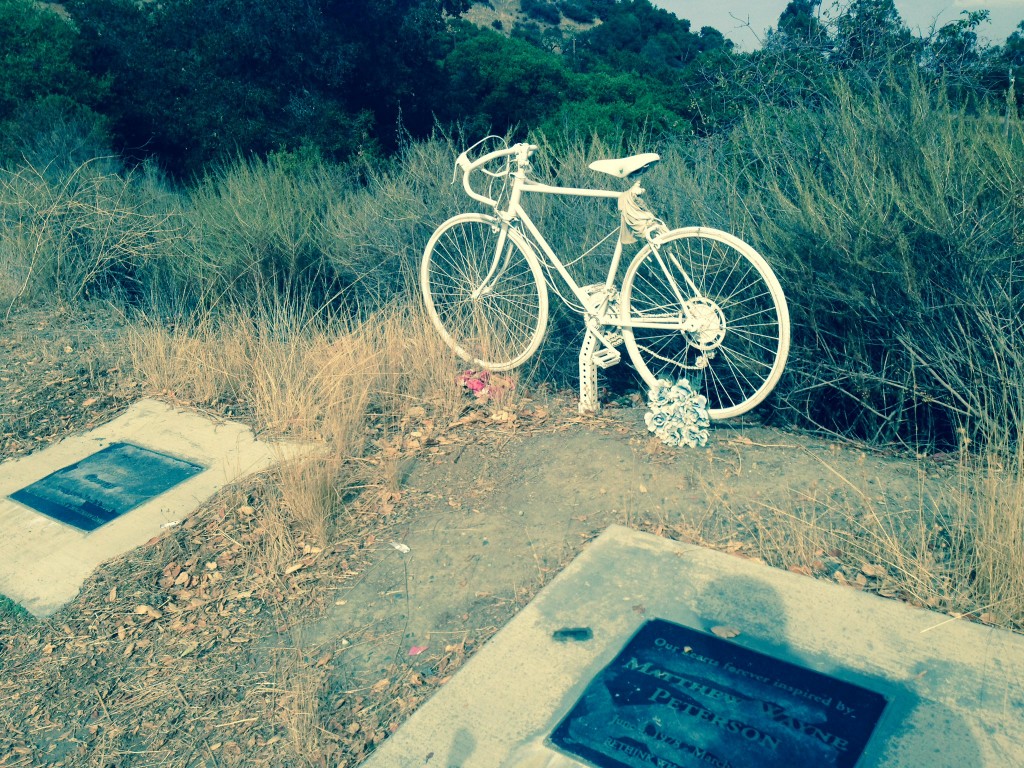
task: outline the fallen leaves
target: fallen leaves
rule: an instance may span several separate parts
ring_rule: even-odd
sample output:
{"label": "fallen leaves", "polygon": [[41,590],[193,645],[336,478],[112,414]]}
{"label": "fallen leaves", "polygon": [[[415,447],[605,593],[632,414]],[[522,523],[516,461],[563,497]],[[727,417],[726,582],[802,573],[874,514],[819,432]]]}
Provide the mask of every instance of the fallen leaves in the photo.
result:
{"label": "fallen leaves", "polygon": [[136,615],[143,615],[155,620],[162,618],[163,614],[158,610],[148,605],[142,604],[137,606],[134,611]]}
{"label": "fallen leaves", "polygon": [[710,630],[712,634],[724,639],[730,639],[738,636],[741,634],[740,630],[735,628],[735,627],[723,625],[716,626],[712,626]]}
{"label": "fallen leaves", "polygon": [[886,567],[881,565],[876,564],[862,563],[860,570],[864,577],[880,579],[885,577],[888,575],[888,571]]}

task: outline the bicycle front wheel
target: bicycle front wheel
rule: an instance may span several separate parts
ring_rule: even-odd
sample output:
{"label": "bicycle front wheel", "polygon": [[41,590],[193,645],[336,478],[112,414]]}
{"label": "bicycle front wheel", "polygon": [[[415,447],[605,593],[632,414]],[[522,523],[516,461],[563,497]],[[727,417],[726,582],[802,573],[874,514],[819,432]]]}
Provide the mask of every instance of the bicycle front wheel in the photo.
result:
{"label": "bicycle front wheel", "polygon": [[721,420],[743,414],[763,401],[780,379],[788,354],[790,339],[789,313],[783,291],[769,265],[752,247],[732,235],[715,229],[693,227],[672,231],[644,247],[633,260],[624,277],[620,303],[623,322],[622,335],[633,364],[649,386],[658,380],[688,378],[695,389],[707,397],[709,417]]}
{"label": "bicycle front wheel", "polygon": [[535,255],[523,236],[510,226],[502,236],[500,219],[483,214],[462,214],[446,221],[435,232],[427,244],[421,266],[421,287],[429,316],[446,343],[464,360],[485,369],[499,371],[514,368],[529,358],[541,343],[546,327],[548,312],[547,288]]}

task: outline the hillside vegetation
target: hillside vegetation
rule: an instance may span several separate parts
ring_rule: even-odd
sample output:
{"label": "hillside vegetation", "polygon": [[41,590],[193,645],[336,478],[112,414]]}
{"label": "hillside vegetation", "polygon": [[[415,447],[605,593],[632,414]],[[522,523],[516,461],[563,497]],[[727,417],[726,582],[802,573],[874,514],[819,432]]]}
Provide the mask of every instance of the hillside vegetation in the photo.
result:
{"label": "hillside vegetation", "polygon": [[[795,352],[773,410],[788,419],[870,440],[949,448],[1007,403],[1015,403],[1020,296],[1017,276],[1022,237],[1020,96],[1012,79],[1024,68],[1024,28],[997,48],[980,48],[976,34],[985,14],[971,12],[924,41],[909,34],[889,0],[858,0],[831,20],[806,0],[791,2],[760,52],[740,55],[716,30],[699,30],[642,0],[520,4],[512,30],[475,27],[458,18],[468,7],[453,0],[259,5],[240,17],[233,1],[140,5],[122,0],[72,0],[61,13],[25,0],[1,0],[13,61],[0,103],[4,163],[0,183],[0,296],[9,307],[50,295],[65,301],[104,297],[165,313],[278,299],[359,317],[411,295],[410,276],[432,228],[468,203],[449,183],[453,156],[489,130],[530,137],[544,147],[538,173],[591,183],[585,164],[596,157],[656,148],[665,159],[647,178],[654,205],[671,224],[710,224],[738,233],[764,253],[780,275],[794,309]],[[541,371],[557,380],[572,380],[576,322],[554,327]],[[574,243],[599,230],[603,209],[550,209],[556,242]],[[363,4],[362,31],[354,35],[352,17]]]}
{"label": "hillside vegetation", "polygon": [[[580,318],[557,306],[540,354],[490,401],[464,397],[454,380],[462,368],[424,317],[415,274],[433,228],[456,212],[479,209],[451,179],[456,156],[488,133],[538,144],[533,176],[563,184],[618,184],[586,169],[595,159],[656,150],[663,159],[642,177],[650,204],[670,225],[707,225],[734,232],[764,254],[784,285],[793,320],[793,346],[783,379],[756,418],[928,459],[954,477],[943,498],[921,495],[896,508],[850,484],[776,508],[759,499],[743,512],[750,551],[768,562],[809,574],[835,553],[850,576],[899,581],[887,594],[1017,630],[1024,628],[1024,159],[1024,23],[1000,46],[979,45],[985,12],[969,12],[922,40],[905,29],[891,0],[859,0],[827,13],[813,0],[791,0],[760,51],[741,55],[716,29],[698,29],[643,0],[281,0],[277,2],[72,0],[62,5],[0,0],[0,328],[10,424],[3,424],[4,459],[31,451],[99,418],[84,412],[105,404],[108,416],[144,391],[249,423],[262,435],[322,445],[325,450],[231,488],[157,542],[102,567],[56,622],[34,622],[1,598],[0,651],[7,707],[0,747],[18,765],[210,764],[357,765],[467,654],[466,642],[447,644],[432,673],[323,688],[332,656],[302,647],[300,630],[368,567],[373,544],[386,542],[409,466],[423,451],[461,441],[481,424],[496,430],[549,418],[544,406],[526,399],[546,385],[576,387]],[[576,254],[598,242],[619,223],[610,205],[546,200],[535,209],[552,244]],[[601,375],[617,402],[643,400],[626,362]],[[585,278],[604,266],[591,257],[572,266]],[[64,342],[60,322],[90,341]],[[101,394],[79,398],[81,380]]]}
{"label": "hillside vegetation", "polygon": [[[585,165],[595,158],[656,149],[664,158],[644,179],[654,208],[670,223],[711,225],[735,232],[767,256],[785,287],[793,316],[794,346],[784,379],[760,413],[766,418],[926,452],[966,450],[994,467],[1024,461],[1018,437],[1024,420],[1021,259],[1024,254],[1024,141],[1016,76],[1024,72],[1024,25],[1001,46],[983,49],[976,38],[985,13],[972,11],[923,40],[905,30],[890,0],[857,0],[832,19],[807,0],[790,2],[760,52],[738,55],[716,30],[700,30],[643,0],[521,4],[512,30],[476,27],[459,18],[468,5],[452,0],[281,3],[241,7],[232,0],[137,5],[127,0],[73,0],[59,10],[25,0],[0,0],[9,74],[0,93],[0,299],[6,315],[38,302],[107,301],[181,328],[227,313],[294,312],[306,323],[351,328],[379,312],[418,306],[413,278],[423,246],[436,225],[469,204],[451,177],[454,156],[488,130],[541,144],[534,173],[566,183],[595,183]],[[552,203],[542,210],[553,243],[588,246],[614,226],[603,207]],[[573,385],[580,331],[576,317],[559,310],[532,376]],[[608,380],[622,391],[636,385],[624,369]]]}

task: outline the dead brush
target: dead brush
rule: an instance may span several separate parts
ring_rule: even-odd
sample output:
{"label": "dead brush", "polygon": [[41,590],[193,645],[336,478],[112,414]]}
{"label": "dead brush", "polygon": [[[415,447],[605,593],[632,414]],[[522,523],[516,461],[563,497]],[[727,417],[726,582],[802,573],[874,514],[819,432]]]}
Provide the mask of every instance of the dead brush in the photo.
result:
{"label": "dead brush", "polygon": [[324,686],[324,672],[305,661],[303,650],[299,646],[283,649],[276,655],[275,676],[275,685],[278,695],[276,717],[285,731],[290,749],[290,764],[298,766],[320,766],[324,764],[322,760],[322,729],[319,716],[321,692]]}
{"label": "dead brush", "polygon": [[[171,329],[147,322],[132,331],[130,346],[135,367],[154,390],[201,404],[229,402],[251,417],[258,432],[309,446],[305,456],[283,461],[274,473],[276,501],[263,513],[273,531],[266,553],[268,568],[277,570],[291,554],[286,541],[294,524],[308,543],[324,547],[335,532],[334,524],[354,486],[376,485],[397,491],[411,456],[460,417],[467,405],[466,395],[455,384],[455,359],[418,306],[403,305],[380,312],[357,326],[344,321],[324,323],[276,304],[246,313],[236,310],[209,315]],[[386,450],[370,460],[371,478],[362,473],[371,439],[396,447],[394,462]]]}
{"label": "dead brush", "polygon": [[157,204],[157,195],[149,169],[119,173],[112,166],[111,158],[96,157],[81,164],[60,178],[51,178],[50,169],[27,165],[16,170],[0,169],[0,261],[2,294],[7,301],[7,317],[16,302],[52,295],[71,302],[92,296],[114,294],[131,286],[137,288],[155,271],[175,261],[170,257],[187,234],[187,224],[176,209]]}
{"label": "dead brush", "polygon": [[344,503],[344,498],[352,471],[351,465],[339,457],[330,454],[294,459],[280,465],[276,473],[277,486],[280,494],[280,504],[296,524],[307,543],[321,548],[327,545],[333,534],[334,523]]}
{"label": "dead brush", "polygon": [[961,560],[959,580],[973,597],[972,612],[984,621],[1022,630],[1024,626],[1024,581],[1020,578],[1024,564],[1024,446],[1008,434],[1004,433],[978,456],[961,451],[958,483],[950,497],[951,517],[950,544]]}

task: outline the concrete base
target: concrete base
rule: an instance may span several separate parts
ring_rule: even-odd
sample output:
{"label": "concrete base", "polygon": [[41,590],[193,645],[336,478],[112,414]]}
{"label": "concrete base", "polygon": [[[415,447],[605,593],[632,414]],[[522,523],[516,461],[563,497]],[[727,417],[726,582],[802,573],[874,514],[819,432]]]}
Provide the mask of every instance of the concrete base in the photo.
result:
{"label": "concrete base", "polygon": [[[547,746],[544,741],[600,669],[610,662],[644,621],[657,617],[706,632],[719,625],[740,630],[731,642],[878,691],[891,700],[858,766],[957,767],[1024,765],[1024,637],[941,615],[758,564],[751,561],[613,526],[606,531],[365,762],[363,767],[434,766],[441,768],[573,768],[584,764]],[[579,642],[556,642],[551,633],[566,627],[591,627],[593,639]]]}
{"label": "concrete base", "polygon": [[[282,447],[257,441],[247,426],[238,423],[221,421],[152,400],[141,400],[116,419],[89,432],[72,436],[39,452],[0,465],[0,591],[40,618],[51,614],[76,595],[85,579],[99,564],[140,545],[161,532],[163,526],[183,519],[223,486],[279,461]],[[206,470],[90,533],[56,521],[8,498],[9,494],[121,440],[203,465]]]}

